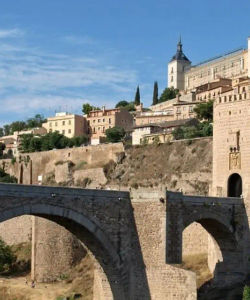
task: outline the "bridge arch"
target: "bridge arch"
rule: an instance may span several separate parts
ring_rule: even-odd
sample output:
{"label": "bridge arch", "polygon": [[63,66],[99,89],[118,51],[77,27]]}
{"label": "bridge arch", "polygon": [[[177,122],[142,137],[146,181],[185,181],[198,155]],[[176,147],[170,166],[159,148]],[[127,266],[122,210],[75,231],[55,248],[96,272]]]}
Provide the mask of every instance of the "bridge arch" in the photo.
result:
{"label": "bridge arch", "polygon": [[230,175],[228,179],[228,197],[241,197],[242,193],[242,180],[241,176],[237,173],[234,173]]}
{"label": "bridge arch", "polygon": [[77,237],[92,253],[101,266],[107,277],[113,296],[114,300],[122,299],[126,299],[126,292],[124,289],[124,284],[122,271],[119,267],[121,264],[121,260],[113,246],[112,243],[100,227],[98,226],[87,217],[80,213],[71,209],[61,208],[63,207],[47,204],[24,204],[1,211],[0,216],[0,223],[16,217],[24,215],[32,215],[48,219],[64,227]]}
{"label": "bridge arch", "polygon": [[[167,263],[182,263],[182,255],[183,231],[191,224],[195,222],[199,223],[212,237],[218,247],[215,247],[216,252],[214,265],[215,265],[213,284],[221,285],[228,284],[230,282],[244,279],[245,275],[243,243],[244,236],[241,231],[244,230],[245,223],[243,202],[241,198],[220,198],[212,197],[186,196],[181,193],[167,192],[167,232],[166,259]],[[240,214],[243,218],[235,218]]]}

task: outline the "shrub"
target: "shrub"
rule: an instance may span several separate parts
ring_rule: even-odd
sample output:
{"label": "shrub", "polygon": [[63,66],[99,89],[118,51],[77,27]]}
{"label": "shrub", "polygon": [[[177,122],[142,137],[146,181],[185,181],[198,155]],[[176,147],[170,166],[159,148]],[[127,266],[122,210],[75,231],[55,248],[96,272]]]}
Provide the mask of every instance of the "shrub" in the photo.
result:
{"label": "shrub", "polygon": [[125,135],[125,130],[123,128],[119,127],[116,127],[115,125],[115,127],[107,129],[106,132],[107,141],[113,143],[121,141]]}
{"label": "shrub", "polygon": [[1,238],[0,241],[0,271],[1,273],[10,271],[13,264],[16,260],[16,258],[11,249]]}
{"label": "shrub", "polygon": [[244,289],[243,296],[243,300],[250,300],[250,286],[245,286]]}
{"label": "shrub", "polygon": [[4,171],[4,170],[0,168],[0,182],[5,183],[17,183],[17,178],[13,176],[11,176]]}

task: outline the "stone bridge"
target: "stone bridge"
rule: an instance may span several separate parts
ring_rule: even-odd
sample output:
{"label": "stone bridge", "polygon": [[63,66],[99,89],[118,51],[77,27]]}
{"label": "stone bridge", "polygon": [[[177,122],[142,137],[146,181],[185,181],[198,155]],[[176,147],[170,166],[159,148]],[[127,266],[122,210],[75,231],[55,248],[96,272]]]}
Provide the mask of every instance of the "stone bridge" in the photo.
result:
{"label": "stone bridge", "polygon": [[249,264],[245,245],[249,236],[249,229],[243,199],[239,198],[221,198],[185,196],[181,193],[166,192],[160,199],[156,193],[151,201],[147,192],[144,199],[131,200],[129,192],[54,187],[32,186],[9,184],[0,184],[0,222],[23,215],[34,215],[49,219],[63,226],[80,239],[93,254],[105,273],[109,283],[108,287],[112,296],[104,299],[127,300],[174,299],[178,300],[187,299],[196,299],[195,277],[189,272],[170,265],[182,263],[182,234],[184,229],[194,222],[200,223],[212,236],[218,247],[216,251],[221,252],[221,257],[218,253],[215,269],[214,284],[220,285],[228,285],[244,279],[246,275]]}
{"label": "stone bridge", "polygon": [[0,184],[0,222],[22,215],[32,215],[44,217],[57,223],[63,226],[80,239],[93,254],[102,267],[107,277],[115,300],[140,299],[150,299],[146,275],[135,224],[133,217],[133,212],[128,192],[80,189],[51,187],[33,186],[6,184]]}
{"label": "stone bridge", "polygon": [[174,192],[167,192],[166,244],[166,262],[170,264],[178,264],[182,262],[182,234],[185,228],[194,222],[200,223],[207,231],[211,235],[214,242],[217,253],[216,257],[213,283],[215,285],[221,286],[243,281],[246,277],[249,258],[246,254],[247,242],[249,238],[249,228],[243,198],[224,198],[210,197],[188,196]]}

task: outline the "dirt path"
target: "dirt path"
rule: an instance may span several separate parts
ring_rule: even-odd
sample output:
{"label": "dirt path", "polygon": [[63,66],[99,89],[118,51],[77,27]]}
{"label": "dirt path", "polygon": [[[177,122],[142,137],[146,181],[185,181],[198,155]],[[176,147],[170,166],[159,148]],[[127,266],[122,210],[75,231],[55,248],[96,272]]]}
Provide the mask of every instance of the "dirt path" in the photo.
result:
{"label": "dirt path", "polygon": [[25,282],[25,277],[14,278],[8,279],[4,278],[0,278],[0,299],[3,300],[56,300],[57,297],[66,293],[69,288],[65,282],[56,283],[52,284],[38,283],[36,284],[35,288],[31,288],[31,283],[29,280],[28,285]]}

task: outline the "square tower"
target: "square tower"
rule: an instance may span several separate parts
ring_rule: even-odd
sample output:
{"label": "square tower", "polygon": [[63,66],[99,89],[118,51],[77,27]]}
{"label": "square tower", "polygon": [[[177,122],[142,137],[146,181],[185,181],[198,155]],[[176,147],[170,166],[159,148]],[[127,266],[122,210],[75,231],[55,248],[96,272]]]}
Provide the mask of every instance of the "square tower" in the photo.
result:
{"label": "square tower", "polygon": [[177,51],[176,53],[171,60],[168,65],[168,87],[173,87],[179,90],[184,90],[185,84],[185,71],[186,71],[190,68],[191,64],[189,60],[184,54],[182,50],[182,47],[181,38],[177,45]]}

